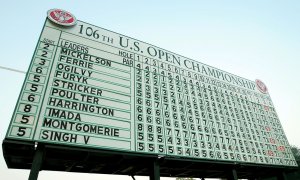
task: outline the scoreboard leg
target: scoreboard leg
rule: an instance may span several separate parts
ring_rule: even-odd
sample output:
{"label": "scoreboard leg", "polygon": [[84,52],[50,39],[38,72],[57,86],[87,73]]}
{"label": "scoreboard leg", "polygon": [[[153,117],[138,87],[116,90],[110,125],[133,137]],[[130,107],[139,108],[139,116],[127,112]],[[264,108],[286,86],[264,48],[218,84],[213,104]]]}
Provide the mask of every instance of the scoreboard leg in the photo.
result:
{"label": "scoreboard leg", "polygon": [[283,172],[279,174],[278,173],[277,178],[279,180],[287,180],[287,177],[285,172]]}
{"label": "scoreboard leg", "polygon": [[150,175],[150,180],[160,180],[160,168],[158,160],[154,160],[151,174]]}
{"label": "scoreboard leg", "polygon": [[229,174],[228,179],[229,180],[238,180],[237,173],[235,169],[232,169]]}
{"label": "scoreboard leg", "polygon": [[30,173],[28,180],[36,180],[38,179],[38,175],[41,168],[43,159],[44,149],[43,145],[39,144],[38,144],[34,157]]}

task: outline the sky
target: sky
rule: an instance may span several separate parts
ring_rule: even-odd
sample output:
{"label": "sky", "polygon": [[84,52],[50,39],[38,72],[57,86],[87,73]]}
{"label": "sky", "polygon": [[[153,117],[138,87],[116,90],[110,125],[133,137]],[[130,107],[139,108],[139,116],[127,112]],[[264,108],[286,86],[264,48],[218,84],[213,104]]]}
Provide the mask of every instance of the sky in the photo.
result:
{"label": "sky", "polygon": [[[124,1],[119,0],[101,1],[42,1],[34,0],[21,1],[11,0],[7,1],[1,0],[0,17],[1,21],[0,32],[0,66],[11,68],[26,72],[30,62],[45,19],[47,10],[54,8],[64,9],[72,13],[80,20],[132,37],[215,67],[251,80],[261,79],[267,86],[282,125],[290,144],[300,147],[299,129],[300,125],[299,115],[300,99],[300,84],[298,79],[300,75],[300,1],[286,0],[247,0],[243,1],[233,0],[215,0],[207,1],[201,0],[189,1],[171,0],[161,1],[157,0],[147,1],[142,0]],[[4,139],[25,75],[26,74],[0,69],[0,140]],[[84,179],[132,179],[127,176],[92,175],[88,174],[53,172],[42,171],[39,176],[40,180]],[[8,169],[3,158],[0,156],[0,169],[1,179],[11,179],[24,180],[28,178],[29,170],[22,170]],[[137,179],[146,179],[146,177],[139,177]]]}

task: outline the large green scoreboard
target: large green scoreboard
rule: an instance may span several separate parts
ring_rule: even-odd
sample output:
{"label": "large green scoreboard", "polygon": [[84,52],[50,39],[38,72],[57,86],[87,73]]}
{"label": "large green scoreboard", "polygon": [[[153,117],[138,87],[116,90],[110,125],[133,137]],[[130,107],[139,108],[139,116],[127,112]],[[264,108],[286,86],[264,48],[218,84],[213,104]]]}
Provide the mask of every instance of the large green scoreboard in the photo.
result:
{"label": "large green scoreboard", "polygon": [[282,166],[297,166],[286,137],[265,84],[261,80],[252,81],[188,58],[141,41],[74,19],[74,23],[65,27],[63,23],[55,23],[55,17],[58,22],[70,21],[69,17],[59,11],[54,14],[54,19],[48,14],[29,68],[10,124],[7,132],[6,139],[53,144],[127,152],[204,160],[224,161]]}

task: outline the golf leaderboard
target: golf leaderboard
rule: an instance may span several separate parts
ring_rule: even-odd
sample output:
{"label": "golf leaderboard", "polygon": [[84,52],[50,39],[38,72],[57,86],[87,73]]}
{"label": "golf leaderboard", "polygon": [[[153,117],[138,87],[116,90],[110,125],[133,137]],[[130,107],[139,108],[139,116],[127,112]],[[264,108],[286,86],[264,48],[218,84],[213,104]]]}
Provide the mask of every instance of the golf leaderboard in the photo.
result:
{"label": "golf leaderboard", "polygon": [[90,24],[77,20],[69,14],[64,14],[60,11],[55,11],[48,14],[29,68],[7,133],[6,138],[19,140],[76,146],[84,148],[96,148],[116,151],[140,153],[174,157],[262,164],[285,166],[297,166],[289,145],[269,95],[267,88],[261,80],[251,81],[152,45]]}

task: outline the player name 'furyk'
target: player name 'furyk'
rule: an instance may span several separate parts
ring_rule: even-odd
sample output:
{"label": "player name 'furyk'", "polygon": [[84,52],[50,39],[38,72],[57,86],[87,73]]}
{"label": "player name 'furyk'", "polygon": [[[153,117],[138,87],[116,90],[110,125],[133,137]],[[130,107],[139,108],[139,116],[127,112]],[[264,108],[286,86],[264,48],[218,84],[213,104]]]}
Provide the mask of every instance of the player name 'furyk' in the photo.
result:
{"label": "player name 'furyk'", "polygon": [[85,77],[80,76],[82,75],[77,75],[64,72],[60,71],[56,71],[55,73],[55,77],[59,77],[63,79],[67,79],[68,80],[82,83],[87,84],[88,84],[87,80],[89,79]]}

